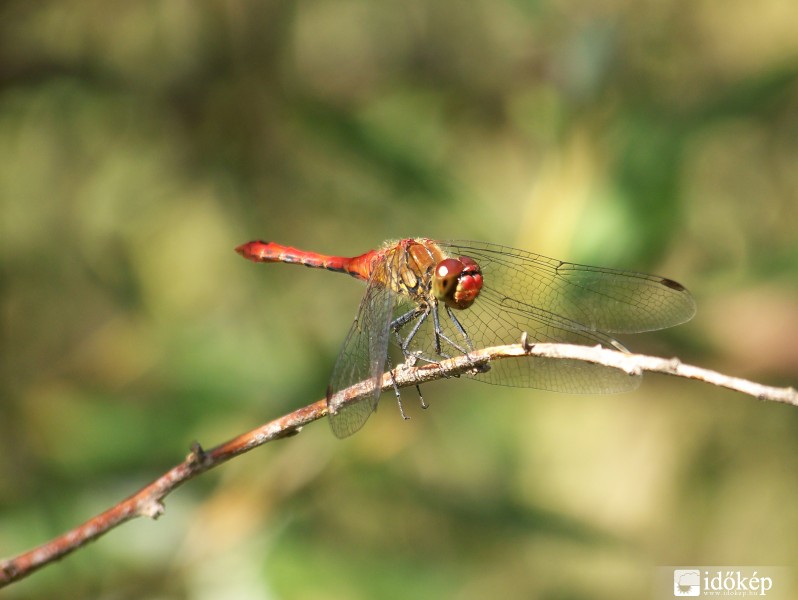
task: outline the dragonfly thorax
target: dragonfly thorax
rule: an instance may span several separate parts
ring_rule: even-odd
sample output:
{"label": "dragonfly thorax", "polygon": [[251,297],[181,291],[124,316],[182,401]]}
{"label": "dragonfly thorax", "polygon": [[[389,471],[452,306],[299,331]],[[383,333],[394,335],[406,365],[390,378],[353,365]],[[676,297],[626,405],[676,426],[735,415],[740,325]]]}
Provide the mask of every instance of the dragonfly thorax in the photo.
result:
{"label": "dragonfly thorax", "polygon": [[472,259],[468,257],[460,257],[459,259],[447,258],[436,265],[432,280],[432,291],[435,298],[453,309],[464,309],[470,307],[478,296],[482,287],[483,279],[479,265]]}

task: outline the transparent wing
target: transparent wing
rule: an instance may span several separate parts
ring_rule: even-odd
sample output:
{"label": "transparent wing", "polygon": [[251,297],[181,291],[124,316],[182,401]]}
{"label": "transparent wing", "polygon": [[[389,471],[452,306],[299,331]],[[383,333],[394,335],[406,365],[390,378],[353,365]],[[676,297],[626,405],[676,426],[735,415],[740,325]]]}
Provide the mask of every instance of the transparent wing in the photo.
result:
{"label": "transparent wing", "polygon": [[[436,362],[443,357],[454,356],[474,349],[519,342],[523,331],[527,332],[529,342],[553,342],[600,346],[622,349],[622,345],[607,334],[579,329],[579,325],[557,315],[536,309],[520,311],[503,306],[482,294],[469,309],[451,312],[459,327],[443,306],[439,308],[439,324],[442,335],[440,354],[436,351],[434,321],[430,315],[420,327],[408,348],[410,352],[427,361]],[[487,372],[472,375],[475,379],[488,383],[571,393],[607,393],[633,390],[639,385],[641,377],[629,375],[617,369],[574,360],[527,357],[506,359],[492,362]],[[411,323],[403,331],[407,331],[416,323]]]}
{"label": "transparent wing", "polygon": [[636,333],[671,327],[687,321],[696,313],[695,303],[687,290],[675,281],[654,275],[570,263],[511,248],[480,242],[459,241],[440,244],[443,249],[455,256],[469,256],[476,260],[482,269],[484,280],[483,294],[489,297],[495,304],[522,315],[525,311],[535,315],[535,310],[555,314],[585,330],[612,333]]}
{"label": "transparent wing", "polygon": [[[623,348],[608,332],[640,332],[672,326],[688,320],[695,313],[695,305],[689,293],[678,283],[652,275],[573,264],[510,248],[479,242],[450,242],[438,244],[452,257],[469,256],[481,266],[484,282],[480,295],[469,309],[450,311],[459,326],[443,307],[439,308],[440,329],[444,338],[440,347],[444,356],[458,354],[463,350],[517,342],[525,331],[530,342],[553,342]],[[640,378],[612,368],[576,361],[539,358],[495,360],[488,372],[476,375],[477,379],[490,383],[576,393],[602,393],[630,390],[638,386]],[[410,350],[427,360],[439,360],[440,356],[436,351],[433,320],[429,317],[419,329],[410,346]]]}
{"label": "transparent wing", "polygon": [[[375,267],[368,281],[365,294],[361,301],[356,318],[338,355],[327,390],[327,398],[330,425],[335,437],[343,438],[351,435],[361,428],[377,406],[380,394],[379,381],[385,370],[390,333],[391,311],[396,296],[387,285],[389,274],[394,273],[393,264],[397,259],[395,253],[389,255],[388,260]],[[343,398],[339,393],[352,385],[365,381],[371,382],[374,388],[371,394],[353,403],[342,404]]]}

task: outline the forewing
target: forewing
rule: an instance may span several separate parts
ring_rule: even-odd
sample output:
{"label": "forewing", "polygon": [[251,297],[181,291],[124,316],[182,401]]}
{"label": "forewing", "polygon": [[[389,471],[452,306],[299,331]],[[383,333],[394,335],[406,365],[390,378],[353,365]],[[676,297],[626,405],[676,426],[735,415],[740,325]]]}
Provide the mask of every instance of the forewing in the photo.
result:
{"label": "forewing", "polygon": [[[361,428],[377,406],[380,394],[380,379],[385,369],[390,332],[391,311],[394,301],[394,294],[385,284],[395,255],[391,254],[388,262],[381,262],[372,272],[355,319],[338,356],[331,377],[327,393],[330,426],[336,437],[343,438],[351,435]],[[359,382],[368,382],[373,388],[372,392],[355,402],[343,403],[342,391]]]}
{"label": "forewing", "polygon": [[586,331],[600,331],[610,333],[636,333],[671,327],[687,321],[696,313],[695,303],[687,290],[675,281],[654,275],[570,263],[515,249],[481,242],[460,241],[441,244],[446,251],[457,256],[469,256],[475,259],[481,267],[484,280],[483,294],[490,295],[495,303],[520,313],[537,311],[554,314]]}
{"label": "forewing", "polygon": [[[689,320],[695,312],[695,304],[688,291],[676,282],[657,276],[569,263],[520,250],[479,242],[441,242],[440,247],[451,257],[470,256],[481,266],[484,284],[480,295],[470,308],[452,313],[465,331],[465,338],[443,308],[439,311],[441,332],[460,346],[469,345],[478,348],[517,342],[524,331],[530,343],[547,342],[595,345],[619,349],[624,348],[608,333],[634,333],[669,327]],[[631,376],[619,370],[580,361],[539,358],[494,360],[489,371],[475,376],[484,382],[576,393],[612,392],[633,389],[639,385],[639,376]],[[410,348],[428,360],[435,360],[436,352],[431,318],[419,328]],[[444,356],[459,353],[456,346],[443,343]]]}

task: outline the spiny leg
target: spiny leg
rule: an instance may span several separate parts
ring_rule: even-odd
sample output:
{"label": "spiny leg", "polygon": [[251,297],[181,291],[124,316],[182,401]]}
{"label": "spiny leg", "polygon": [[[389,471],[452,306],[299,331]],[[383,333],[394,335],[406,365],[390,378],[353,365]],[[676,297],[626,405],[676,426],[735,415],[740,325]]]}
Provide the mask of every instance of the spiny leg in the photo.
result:
{"label": "spiny leg", "polygon": [[[441,340],[445,341],[452,347],[462,354],[467,354],[468,350],[467,350],[456,343],[444,334],[440,326],[439,316],[436,303],[432,306],[435,340],[435,349],[436,353],[444,357],[449,358],[449,355],[442,351]],[[463,334],[465,333],[458,321],[453,316],[448,306],[447,307],[447,313],[453,320],[458,330]]]}
{"label": "spiny leg", "polygon": [[401,416],[404,420],[408,420],[410,417],[406,415],[404,410],[402,401],[401,396],[398,385],[395,379],[393,369],[390,358],[387,359],[388,367],[388,371],[391,379],[397,402]]}
{"label": "spiny leg", "polygon": [[[428,306],[423,309],[415,309],[401,316],[393,321],[391,325],[394,330],[400,342],[400,348],[406,358],[410,353],[408,349],[410,344],[429,315],[430,309]],[[417,317],[417,321],[413,326],[404,341],[402,342],[398,329]]]}
{"label": "spiny leg", "polygon": [[407,344],[400,334],[400,329],[420,314],[418,309],[412,309],[392,321],[390,327],[396,337],[397,343],[403,354],[405,360],[407,363],[409,358],[416,359],[407,351]]}
{"label": "spiny leg", "polygon": [[391,323],[391,328],[396,332],[405,325],[421,313],[423,309],[414,308],[394,319]]}
{"label": "spiny leg", "polygon": [[[468,350],[461,350],[464,355],[468,356],[470,352],[474,350],[474,347],[470,337],[466,332],[464,328],[455,315],[451,308],[447,306],[446,308],[448,316],[449,316],[459,333],[465,341],[468,346]],[[491,369],[489,364],[486,364],[477,370],[480,372],[486,372]]]}
{"label": "spiny leg", "polygon": [[447,305],[446,310],[448,315],[452,321],[458,331],[467,344],[469,352],[474,349],[473,344],[470,338],[450,307]]}
{"label": "spiny leg", "polygon": [[[399,341],[399,345],[407,362],[409,356],[414,361],[419,358],[416,354],[409,351],[408,348],[419,329],[429,315],[429,309],[423,311],[413,310],[400,317],[393,322],[392,326],[396,327],[394,331]],[[399,334],[398,329],[413,318],[418,318],[418,322],[414,326],[408,335],[406,340],[403,342]],[[415,387],[419,396],[421,406],[424,410],[429,406],[425,401],[421,392],[420,387],[417,383]]]}
{"label": "spiny leg", "polygon": [[[399,387],[394,376],[394,370],[389,356],[387,358],[388,372],[391,379],[401,416],[405,420],[409,420],[410,416],[406,415],[404,410]],[[423,396],[420,390],[420,386],[416,383],[415,387],[419,396],[422,409],[427,409],[429,405],[424,401]]]}
{"label": "spiny leg", "polygon": [[420,404],[422,409],[426,410],[429,406],[425,401],[421,392],[420,387],[418,384],[415,386],[419,396]]}

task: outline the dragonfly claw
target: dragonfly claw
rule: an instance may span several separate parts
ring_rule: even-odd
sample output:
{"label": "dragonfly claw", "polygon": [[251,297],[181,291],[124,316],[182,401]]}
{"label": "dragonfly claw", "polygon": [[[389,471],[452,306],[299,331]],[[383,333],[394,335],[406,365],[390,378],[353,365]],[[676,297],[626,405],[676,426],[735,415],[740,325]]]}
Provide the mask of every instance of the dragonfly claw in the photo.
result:
{"label": "dragonfly claw", "polygon": [[397,402],[401,416],[404,420],[409,420],[411,417],[405,413],[401,399],[397,394]]}

